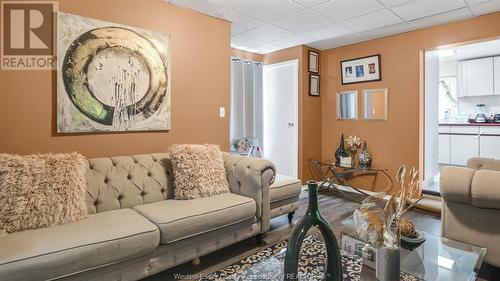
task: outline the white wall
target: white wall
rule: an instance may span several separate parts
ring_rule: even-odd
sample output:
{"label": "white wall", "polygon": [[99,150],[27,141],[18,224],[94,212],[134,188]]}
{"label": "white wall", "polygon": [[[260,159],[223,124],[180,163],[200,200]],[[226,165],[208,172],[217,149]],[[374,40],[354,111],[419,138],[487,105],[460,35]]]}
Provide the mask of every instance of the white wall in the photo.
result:
{"label": "white wall", "polygon": [[460,113],[473,114],[475,117],[475,111],[474,106],[477,104],[486,104],[488,111],[492,113],[500,113],[500,96],[478,96],[476,97],[462,97],[458,98],[458,112]]}
{"label": "white wall", "polygon": [[439,173],[438,155],[439,141],[439,81],[440,67],[439,56],[434,52],[426,52],[425,59],[425,155],[424,176],[424,180],[426,184],[432,183],[434,176]]}
{"label": "white wall", "polygon": [[441,77],[456,76],[457,74],[457,61],[448,59],[449,60],[441,60],[439,64],[439,76]]}

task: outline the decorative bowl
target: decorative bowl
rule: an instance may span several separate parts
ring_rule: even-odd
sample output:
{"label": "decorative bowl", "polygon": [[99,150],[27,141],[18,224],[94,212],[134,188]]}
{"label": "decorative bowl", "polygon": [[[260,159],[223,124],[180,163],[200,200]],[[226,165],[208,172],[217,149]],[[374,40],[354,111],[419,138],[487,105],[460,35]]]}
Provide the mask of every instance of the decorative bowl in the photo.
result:
{"label": "decorative bowl", "polygon": [[409,250],[413,250],[417,248],[425,242],[425,237],[423,233],[423,232],[416,230],[417,236],[413,238],[408,237],[404,236],[401,236],[401,247]]}

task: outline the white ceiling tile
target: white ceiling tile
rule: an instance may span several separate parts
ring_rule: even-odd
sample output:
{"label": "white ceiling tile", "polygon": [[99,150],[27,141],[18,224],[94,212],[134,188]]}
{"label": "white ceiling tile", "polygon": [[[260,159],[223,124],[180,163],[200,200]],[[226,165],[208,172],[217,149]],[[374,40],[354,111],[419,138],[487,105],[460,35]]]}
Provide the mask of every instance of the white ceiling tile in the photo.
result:
{"label": "white ceiling tile", "polygon": [[205,0],[172,0],[171,3],[180,6],[187,8],[192,9],[201,13],[213,16],[218,16],[229,11],[229,9],[207,1]]}
{"label": "white ceiling tile", "polygon": [[460,20],[472,17],[473,15],[468,8],[464,8],[455,10],[437,15],[426,17],[408,22],[415,27],[420,29],[432,26],[446,23]]}
{"label": "white ceiling tile", "polygon": [[225,19],[231,22],[232,22],[231,28],[232,32],[232,34],[237,34],[260,26],[265,25],[265,23],[259,20],[239,13],[232,11],[231,11],[221,15],[221,18]]}
{"label": "white ceiling tile", "polygon": [[270,42],[278,40],[285,37],[295,34],[292,32],[276,26],[268,24],[255,28],[245,32],[241,33],[243,36],[264,42]]}
{"label": "white ceiling tile", "polygon": [[362,32],[370,30],[403,22],[400,18],[393,14],[391,11],[384,9],[361,16],[344,21],[343,24],[352,29],[359,32]]}
{"label": "white ceiling tile", "polygon": [[250,1],[251,0],[208,0],[208,2],[211,2],[220,6],[232,9],[238,6]]}
{"label": "white ceiling tile", "polygon": [[474,15],[481,15],[498,11],[500,10],[500,0],[467,0],[467,2]]}
{"label": "white ceiling tile", "polygon": [[272,42],[272,43],[280,46],[284,48],[285,48],[306,44],[317,40],[314,39],[303,35],[294,35]]}
{"label": "white ceiling tile", "polygon": [[238,48],[250,48],[259,45],[263,44],[263,42],[245,37],[240,35],[235,35],[237,36],[232,36],[231,41],[231,47]]}
{"label": "white ceiling tile", "polygon": [[291,0],[293,1],[300,4],[305,6],[309,8],[329,1],[330,0]]}
{"label": "white ceiling tile", "polygon": [[369,40],[365,35],[359,33],[355,33],[335,38],[323,40],[308,44],[307,45],[320,50],[324,50],[337,47],[356,43],[364,41]]}
{"label": "white ceiling tile", "polygon": [[317,40],[321,40],[338,37],[349,34],[356,33],[353,30],[343,25],[338,23],[335,23],[330,25],[313,30],[304,33],[304,35],[311,37]]}
{"label": "white ceiling tile", "polygon": [[386,5],[394,12],[401,17],[406,21],[409,21],[442,13],[449,11],[458,9],[466,7],[465,0],[379,0]]}
{"label": "white ceiling tile", "polygon": [[371,39],[379,38],[388,36],[402,33],[416,30],[417,29],[413,26],[407,23],[404,22],[402,23],[386,26],[361,33],[363,34],[367,37]]}
{"label": "white ceiling tile", "polygon": [[242,5],[237,7],[235,10],[246,15],[252,16],[261,20],[271,22],[278,19],[298,12],[305,9],[305,8],[291,1],[287,0],[252,0],[254,1],[249,1]]}
{"label": "white ceiling tile", "polygon": [[253,48],[251,49],[260,54],[263,54],[276,51],[281,49],[283,48],[275,44],[270,43],[266,43],[257,46],[251,47]]}
{"label": "white ceiling tile", "polygon": [[328,2],[314,7],[312,9],[328,17],[337,21],[345,20],[354,17],[378,10],[382,9],[385,7],[376,0],[332,0]]}
{"label": "white ceiling tile", "polygon": [[273,23],[279,26],[295,32],[299,33],[315,29],[333,23],[333,21],[327,18],[316,12],[309,10],[308,10],[283,18]]}

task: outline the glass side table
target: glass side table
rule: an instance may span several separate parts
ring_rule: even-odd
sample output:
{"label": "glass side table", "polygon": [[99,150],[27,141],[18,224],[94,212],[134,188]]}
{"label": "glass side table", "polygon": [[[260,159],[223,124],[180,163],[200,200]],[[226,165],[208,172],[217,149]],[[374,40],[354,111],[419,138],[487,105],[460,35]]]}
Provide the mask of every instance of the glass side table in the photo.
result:
{"label": "glass side table", "polygon": [[337,187],[338,184],[344,186],[363,197],[370,196],[366,192],[352,185],[348,182],[348,178],[349,178],[355,175],[376,175],[374,176],[382,175],[387,181],[387,185],[384,191],[390,191],[393,185],[393,181],[386,169],[382,169],[371,167],[360,166],[359,163],[349,167],[345,167],[333,161],[327,161],[311,160],[310,162],[311,168],[317,172],[321,177],[318,181],[318,186],[320,191],[327,191],[339,194],[347,199],[360,202],[360,199]]}

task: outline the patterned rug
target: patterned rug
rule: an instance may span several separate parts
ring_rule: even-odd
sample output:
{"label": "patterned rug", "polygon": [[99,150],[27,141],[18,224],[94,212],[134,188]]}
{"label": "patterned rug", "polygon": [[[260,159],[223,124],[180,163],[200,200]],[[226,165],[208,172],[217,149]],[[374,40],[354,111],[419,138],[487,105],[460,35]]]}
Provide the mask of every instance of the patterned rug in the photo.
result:
{"label": "patterned rug", "polygon": [[[232,264],[210,274],[204,276],[198,280],[283,280],[284,261],[286,252],[287,240],[284,240],[260,251],[236,263]],[[326,248],[324,242],[320,236],[316,233],[306,237],[303,242],[300,253],[299,262],[299,280],[324,280],[324,275],[326,260]],[[343,280],[348,281],[356,281],[360,280],[362,267],[362,258],[343,252],[342,260],[343,270]],[[419,280],[410,275],[402,273],[400,279],[406,281]]]}

